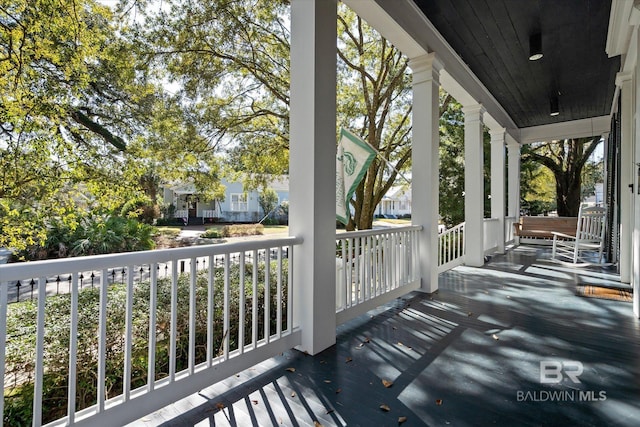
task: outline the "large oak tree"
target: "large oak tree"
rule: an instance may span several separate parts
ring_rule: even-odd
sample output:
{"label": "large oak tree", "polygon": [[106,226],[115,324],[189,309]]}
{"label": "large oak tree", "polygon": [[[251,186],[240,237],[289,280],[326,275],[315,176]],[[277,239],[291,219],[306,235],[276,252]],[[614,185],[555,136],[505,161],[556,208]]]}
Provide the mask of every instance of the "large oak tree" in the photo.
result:
{"label": "large oak tree", "polygon": [[[169,66],[170,78],[181,85],[185,101],[197,106],[208,125],[209,137],[227,148],[229,164],[233,170],[248,172],[248,187],[260,186],[263,176],[288,172],[289,125],[289,69],[290,35],[288,22],[290,2],[283,0],[266,2],[257,0],[197,2],[175,0],[165,2],[165,8],[148,15],[146,21],[152,23],[149,35],[149,46],[156,46],[151,56],[160,64]],[[411,79],[406,58],[347,7],[340,4],[338,22],[338,124],[349,128],[378,150],[383,159],[375,158],[358,189],[353,204],[354,215],[347,228],[371,228],[376,206],[397,178],[397,172],[386,166],[385,159],[399,171],[410,166],[411,151],[410,147]]]}
{"label": "large oak tree", "polygon": [[[47,219],[56,215],[72,223],[81,209],[98,209],[116,211],[126,202],[136,198],[153,202],[145,192],[151,179],[191,176],[209,183],[217,174],[214,151],[200,132],[198,114],[181,104],[181,100],[163,91],[161,78],[143,61],[139,51],[146,47],[140,43],[133,15],[126,9],[112,10],[91,0],[6,0],[0,6],[0,245],[19,249],[43,241]],[[215,185],[200,185],[215,190]]]}
{"label": "large oak tree", "polygon": [[555,179],[557,212],[559,216],[578,216],[582,198],[581,186],[584,168],[588,160],[602,139],[598,137],[574,138],[557,141],[539,143],[523,147],[522,160],[527,161],[532,160],[548,168],[552,173]]}

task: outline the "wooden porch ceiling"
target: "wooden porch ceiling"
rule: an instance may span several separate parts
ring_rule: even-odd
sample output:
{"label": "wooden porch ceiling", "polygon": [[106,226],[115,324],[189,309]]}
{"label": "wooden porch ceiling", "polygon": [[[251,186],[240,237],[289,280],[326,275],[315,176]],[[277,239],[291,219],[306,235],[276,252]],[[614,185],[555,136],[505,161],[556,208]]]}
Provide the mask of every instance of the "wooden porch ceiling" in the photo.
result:
{"label": "wooden porch ceiling", "polygon": [[[440,290],[434,295],[414,294],[340,326],[336,345],[313,357],[291,351],[239,374],[136,422],[132,426],[235,425],[287,425],[314,426],[315,420],[322,425],[398,425],[399,417],[407,417],[402,426],[445,425],[471,426],[484,425],[538,425],[635,426],[640,416],[640,325],[633,315],[630,303],[577,297],[574,286],[579,283],[613,285],[619,284],[616,276],[603,270],[571,269],[549,262],[549,249],[519,247],[479,268],[460,267],[440,275]],[[540,364],[542,360],[582,362],[584,369],[577,384],[565,377],[560,384],[540,384]],[[394,382],[386,388],[383,380]],[[380,408],[387,404],[389,412]]]}
{"label": "wooden porch ceiling", "polygon": [[[413,0],[422,12],[504,109],[519,128],[523,128],[609,115],[615,89],[615,76],[620,67],[620,57],[609,58],[605,52],[611,0],[434,0]],[[542,35],[543,58],[534,62],[529,60],[529,36],[537,32]],[[550,97],[558,94],[560,113],[557,117],[550,116]],[[384,8],[392,8],[391,2],[377,0]]]}

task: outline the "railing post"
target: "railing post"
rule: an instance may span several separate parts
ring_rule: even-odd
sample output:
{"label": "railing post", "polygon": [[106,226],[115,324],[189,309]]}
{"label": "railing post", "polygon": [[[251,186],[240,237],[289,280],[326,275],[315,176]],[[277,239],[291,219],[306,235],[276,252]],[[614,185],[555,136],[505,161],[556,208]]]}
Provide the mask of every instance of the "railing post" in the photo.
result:
{"label": "railing post", "polygon": [[334,344],[336,339],[335,288],[335,272],[336,265],[335,254],[335,241],[336,89],[336,62],[337,0],[292,0],[291,5],[291,37],[290,180],[290,234],[304,238],[304,242],[297,252],[293,263],[294,309],[294,326],[300,327],[302,332],[302,343],[299,349],[314,355]]}

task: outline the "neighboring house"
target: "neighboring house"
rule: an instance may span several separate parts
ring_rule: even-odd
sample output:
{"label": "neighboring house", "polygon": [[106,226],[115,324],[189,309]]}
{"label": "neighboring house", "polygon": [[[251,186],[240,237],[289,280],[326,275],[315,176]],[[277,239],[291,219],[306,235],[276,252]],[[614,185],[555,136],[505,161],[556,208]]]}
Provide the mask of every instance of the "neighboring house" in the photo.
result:
{"label": "neighboring house", "polygon": [[409,186],[392,186],[376,208],[376,215],[393,215],[400,217],[404,215],[411,214],[411,190]]}
{"label": "neighboring house", "polygon": [[[176,207],[173,216],[177,218],[185,218],[191,223],[218,222],[258,222],[263,218],[264,214],[259,204],[259,190],[245,191],[241,182],[229,182],[223,179],[222,184],[226,187],[224,200],[203,200],[196,192],[194,184],[179,184],[164,187],[163,196],[165,205],[172,204]],[[278,195],[278,204],[288,200],[289,194],[289,183],[288,176],[279,176],[268,182],[267,187],[273,189]]]}
{"label": "neighboring house", "polygon": [[587,204],[590,206],[602,206],[604,202],[604,183],[595,183],[595,194],[584,199],[582,203]]}

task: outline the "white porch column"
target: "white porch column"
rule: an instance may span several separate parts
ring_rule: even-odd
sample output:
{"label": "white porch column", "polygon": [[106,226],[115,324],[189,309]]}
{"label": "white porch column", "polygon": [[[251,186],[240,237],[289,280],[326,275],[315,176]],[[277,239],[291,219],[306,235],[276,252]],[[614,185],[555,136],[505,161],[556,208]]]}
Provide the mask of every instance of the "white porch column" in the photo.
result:
{"label": "white porch column", "polygon": [[289,224],[290,234],[303,237],[304,243],[294,251],[293,269],[294,325],[302,328],[302,343],[299,349],[314,355],[336,343],[335,285],[335,166],[336,144],[336,58],[337,0],[291,0],[291,92],[290,111],[290,209]]}
{"label": "white porch column", "polygon": [[[634,143],[631,148],[633,155],[630,167],[632,187],[631,202],[632,242],[631,248],[632,254],[631,279],[631,283],[633,287],[633,309],[635,317],[640,317],[640,66],[636,65],[635,72],[633,97],[634,109],[634,125],[635,133],[634,138]],[[637,34],[638,38],[640,42],[640,34]]]}
{"label": "white porch column", "polygon": [[499,224],[497,240],[498,244],[497,253],[504,253],[505,247],[505,225],[504,221],[505,215],[505,128],[490,130],[491,142],[491,217],[499,219]]}
{"label": "white porch column", "polygon": [[[633,209],[634,215],[633,228],[632,249],[633,255],[632,278],[631,282],[633,286],[633,309],[635,316],[640,318],[640,135],[636,135],[634,151],[635,151],[635,163],[632,168],[634,179]],[[636,118],[636,128],[640,134],[640,118]],[[640,104],[640,99],[637,100]]]}
{"label": "white porch column", "polygon": [[632,196],[629,186],[632,182],[632,175],[633,171],[632,166],[633,152],[632,148],[633,140],[633,100],[632,73],[619,73],[616,77],[616,85],[620,87],[621,105],[621,154],[620,211],[620,259],[619,263],[620,277],[621,282],[626,283],[630,283],[631,279],[632,233]]}
{"label": "white porch column", "polygon": [[507,143],[508,155],[508,216],[519,219],[520,207],[520,144],[512,139]]}
{"label": "white porch column", "polygon": [[423,226],[419,239],[420,256],[421,290],[430,293],[438,289],[437,247],[438,235],[439,199],[439,73],[442,68],[434,53],[423,56],[411,59],[409,63],[413,73],[412,150],[412,223]]}
{"label": "white porch column", "polygon": [[483,106],[478,104],[463,107],[463,112],[465,116],[464,132],[465,148],[465,232],[464,239],[466,247],[465,258],[465,264],[471,266],[484,266],[484,234],[483,230],[484,208],[483,143],[483,126],[481,118],[483,113]]}

